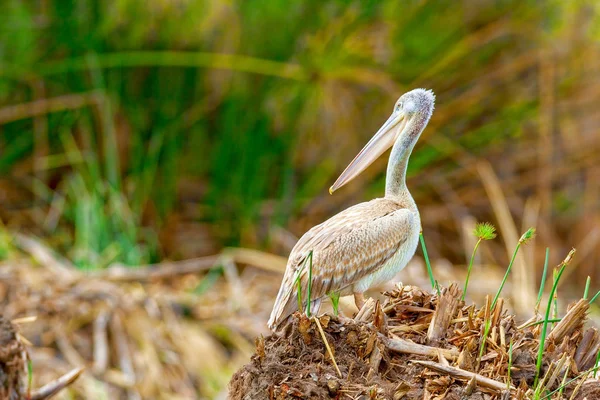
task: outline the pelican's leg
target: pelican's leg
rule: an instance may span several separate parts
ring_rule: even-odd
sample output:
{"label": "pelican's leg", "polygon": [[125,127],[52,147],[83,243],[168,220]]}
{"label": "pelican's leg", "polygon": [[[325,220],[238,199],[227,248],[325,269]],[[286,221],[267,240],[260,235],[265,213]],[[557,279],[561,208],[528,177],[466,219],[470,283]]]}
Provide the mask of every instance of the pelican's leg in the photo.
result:
{"label": "pelican's leg", "polygon": [[361,310],[365,303],[364,295],[365,294],[356,292],[355,291],[354,296],[355,303],[359,311]]}

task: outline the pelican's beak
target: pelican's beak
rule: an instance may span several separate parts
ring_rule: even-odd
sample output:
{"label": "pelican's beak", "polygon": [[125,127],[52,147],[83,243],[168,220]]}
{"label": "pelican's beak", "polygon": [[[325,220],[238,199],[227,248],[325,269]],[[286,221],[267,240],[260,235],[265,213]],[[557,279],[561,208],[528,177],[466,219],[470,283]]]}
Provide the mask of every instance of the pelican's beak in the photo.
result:
{"label": "pelican's beak", "polygon": [[330,194],[352,180],[362,172],[389,148],[393,145],[395,141],[406,125],[407,119],[405,115],[401,110],[393,113],[377,132],[346,168],[329,190]]}

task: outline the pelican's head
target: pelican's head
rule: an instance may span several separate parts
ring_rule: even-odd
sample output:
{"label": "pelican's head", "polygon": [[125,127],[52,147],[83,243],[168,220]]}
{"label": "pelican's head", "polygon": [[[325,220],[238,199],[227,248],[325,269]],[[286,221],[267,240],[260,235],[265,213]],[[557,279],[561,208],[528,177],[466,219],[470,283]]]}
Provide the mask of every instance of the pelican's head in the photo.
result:
{"label": "pelican's head", "polygon": [[329,190],[332,193],[356,177],[389,148],[401,137],[407,137],[407,143],[413,144],[427,124],[433,112],[435,100],[435,95],[431,90],[415,89],[401,96],[396,102],[392,113],[388,119],[354,159],[346,168]]}

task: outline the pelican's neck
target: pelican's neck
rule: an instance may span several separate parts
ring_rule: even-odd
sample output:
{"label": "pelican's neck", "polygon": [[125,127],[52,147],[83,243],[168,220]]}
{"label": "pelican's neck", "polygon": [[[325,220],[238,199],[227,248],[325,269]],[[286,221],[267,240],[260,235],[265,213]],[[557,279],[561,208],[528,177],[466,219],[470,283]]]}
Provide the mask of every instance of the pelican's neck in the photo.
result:
{"label": "pelican's neck", "polygon": [[411,197],[406,186],[406,174],[409,158],[416,143],[427,122],[428,118],[424,120],[415,118],[407,125],[403,134],[399,136],[393,146],[390,156],[387,168],[385,197],[407,197]]}

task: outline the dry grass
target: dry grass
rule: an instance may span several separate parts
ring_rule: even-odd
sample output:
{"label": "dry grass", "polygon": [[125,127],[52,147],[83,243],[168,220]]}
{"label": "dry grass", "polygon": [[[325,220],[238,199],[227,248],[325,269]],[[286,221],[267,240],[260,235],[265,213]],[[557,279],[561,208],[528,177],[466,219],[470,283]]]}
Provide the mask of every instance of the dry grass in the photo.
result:
{"label": "dry grass", "polygon": [[[253,350],[252,338],[264,332],[265,326],[260,317],[271,304],[264,304],[265,299],[274,296],[274,288],[280,277],[273,272],[278,260],[268,254],[264,257],[266,268],[248,266],[262,253],[231,249],[218,256],[184,262],[122,270],[118,265],[96,274],[82,273],[55,255],[39,241],[25,236],[17,236],[16,242],[28,252],[0,265],[0,294],[3,316],[18,322],[20,334],[33,345],[28,347],[33,369],[33,387],[40,387],[79,367],[86,367],[80,378],[56,398],[107,399],[173,399],[214,398],[219,395],[236,369],[248,360]],[[229,271],[202,295],[195,294],[194,289],[202,280],[202,271],[218,265]]]}

